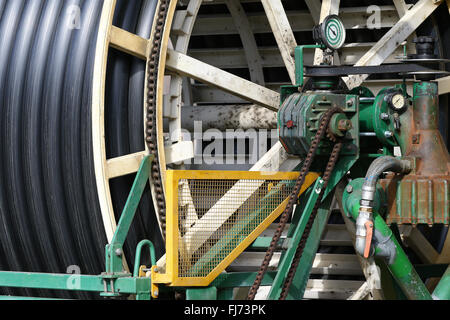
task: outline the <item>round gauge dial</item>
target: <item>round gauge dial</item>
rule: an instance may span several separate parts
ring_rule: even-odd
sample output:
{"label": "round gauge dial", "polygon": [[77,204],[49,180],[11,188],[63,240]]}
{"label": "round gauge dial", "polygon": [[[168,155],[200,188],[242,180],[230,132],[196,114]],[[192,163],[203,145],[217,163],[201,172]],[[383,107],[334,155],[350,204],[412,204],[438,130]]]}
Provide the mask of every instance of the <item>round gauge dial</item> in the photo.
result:
{"label": "round gauge dial", "polygon": [[330,49],[335,50],[341,49],[344,44],[346,39],[346,31],[343,23],[337,15],[332,15],[327,17],[324,21],[322,25],[323,31],[322,29],[323,40],[324,44]]}
{"label": "round gauge dial", "polygon": [[402,93],[396,93],[391,96],[389,103],[391,107],[394,111],[400,111],[404,108],[406,104],[406,100]]}

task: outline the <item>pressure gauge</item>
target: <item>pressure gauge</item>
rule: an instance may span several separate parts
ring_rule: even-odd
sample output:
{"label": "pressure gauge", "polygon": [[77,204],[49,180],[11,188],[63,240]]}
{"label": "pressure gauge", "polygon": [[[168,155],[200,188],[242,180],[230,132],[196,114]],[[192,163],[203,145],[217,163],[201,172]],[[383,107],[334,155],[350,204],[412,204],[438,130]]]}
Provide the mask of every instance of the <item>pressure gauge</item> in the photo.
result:
{"label": "pressure gauge", "polygon": [[394,111],[399,112],[403,111],[406,105],[406,100],[403,94],[399,92],[395,93],[392,93],[392,94],[388,96],[388,101],[390,108]]}
{"label": "pressure gauge", "polygon": [[341,49],[346,40],[346,30],[344,25],[340,18],[336,15],[331,15],[324,19],[322,24],[314,28],[313,32],[315,41],[326,46],[328,49],[335,50]]}

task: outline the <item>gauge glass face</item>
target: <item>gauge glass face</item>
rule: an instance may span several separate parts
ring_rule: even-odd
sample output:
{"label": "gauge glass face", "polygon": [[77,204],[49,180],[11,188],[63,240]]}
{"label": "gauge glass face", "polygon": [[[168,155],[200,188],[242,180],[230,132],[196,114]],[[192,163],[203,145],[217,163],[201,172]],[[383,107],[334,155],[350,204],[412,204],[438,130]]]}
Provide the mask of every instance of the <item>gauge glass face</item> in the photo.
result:
{"label": "gauge glass face", "polygon": [[401,94],[395,94],[392,98],[391,103],[392,107],[397,110],[401,110],[405,105],[405,99],[403,95]]}
{"label": "gauge glass face", "polygon": [[345,28],[341,20],[337,17],[332,17],[326,21],[325,32],[326,42],[329,48],[335,50],[340,49],[344,45],[345,41],[346,33]]}

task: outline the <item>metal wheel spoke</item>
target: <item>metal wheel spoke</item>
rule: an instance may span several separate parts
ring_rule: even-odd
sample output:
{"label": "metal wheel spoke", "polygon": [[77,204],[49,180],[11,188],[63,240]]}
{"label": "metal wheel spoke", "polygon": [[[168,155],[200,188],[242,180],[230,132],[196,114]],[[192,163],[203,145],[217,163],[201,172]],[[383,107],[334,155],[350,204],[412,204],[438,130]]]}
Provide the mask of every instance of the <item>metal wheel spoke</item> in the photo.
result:
{"label": "metal wheel spoke", "polygon": [[445,94],[450,93],[450,76],[445,77],[440,79],[438,79],[439,85],[439,94],[441,95]]}
{"label": "metal wheel spoke", "polygon": [[110,43],[111,47],[132,55],[143,60],[147,59],[148,40],[122,29],[114,26],[112,26],[110,36]]}
{"label": "metal wheel spoke", "polygon": [[275,111],[279,109],[279,94],[276,92],[232,74],[197,60],[181,53],[172,50],[168,50],[166,69],[181,75],[186,76],[201,82],[225,91],[251,102]]}
{"label": "metal wheel spoke", "polygon": [[293,56],[295,48],[297,44],[296,40],[285,11],[281,2],[281,0],[261,0],[268,20],[276,40],[284,62],[292,82],[295,83],[295,61]]}
{"label": "metal wheel spoke", "polygon": [[[409,10],[405,14],[394,27],[389,30],[377,43],[374,47],[365,54],[355,66],[373,66],[380,65],[395,51],[397,47],[413,33],[434,11],[443,2],[441,1],[436,2],[425,0],[421,0]],[[360,86],[369,75],[358,75],[349,77],[345,81],[350,89]]]}

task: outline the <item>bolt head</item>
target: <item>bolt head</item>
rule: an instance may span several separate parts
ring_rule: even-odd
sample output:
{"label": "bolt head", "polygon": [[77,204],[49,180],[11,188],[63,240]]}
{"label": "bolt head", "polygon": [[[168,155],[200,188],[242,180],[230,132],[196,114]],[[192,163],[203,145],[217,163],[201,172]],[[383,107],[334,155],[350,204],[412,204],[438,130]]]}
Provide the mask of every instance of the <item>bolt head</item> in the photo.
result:
{"label": "bolt head", "polygon": [[122,249],[119,248],[115,250],[116,257],[117,256],[122,256],[123,252]]}
{"label": "bolt head", "polygon": [[389,115],[386,113],[382,113],[380,116],[381,120],[384,120],[385,121],[389,119]]}
{"label": "bolt head", "polygon": [[343,131],[347,131],[351,130],[353,126],[352,127],[352,122],[349,120],[340,120],[338,124],[338,130]]}
{"label": "bolt head", "polygon": [[390,131],[385,131],[384,135],[385,135],[386,138],[392,138],[394,134]]}
{"label": "bolt head", "polygon": [[353,186],[349,185],[346,187],[346,191],[349,193],[352,193],[353,191]]}

